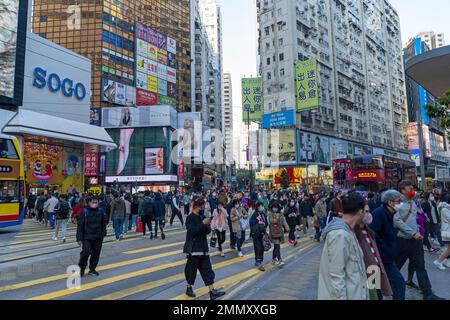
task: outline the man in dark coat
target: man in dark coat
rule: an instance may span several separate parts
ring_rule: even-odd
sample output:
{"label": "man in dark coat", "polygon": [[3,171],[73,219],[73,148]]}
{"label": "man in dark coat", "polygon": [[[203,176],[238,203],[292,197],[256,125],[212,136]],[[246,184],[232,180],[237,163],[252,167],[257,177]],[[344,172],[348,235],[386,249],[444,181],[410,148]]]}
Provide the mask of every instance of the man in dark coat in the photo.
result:
{"label": "man in dark coat", "polygon": [[209,286],[211,300],[214,300],[224,295],[226,292],[221,292],[214,289],[214,282],[215,276],[210,259],[208,246],[207,235],[211,233],[210,219],[200,215],[200,211],[204,209],[205,203],[203,199],[198,198],[194,201],[193,210],[186,219],[186,229],[187,227],[186,239],[183,252],[187,254],[187,261],[185,269],[185,275],[187,283],[187,288],[186,295],[192,298],[196,297],[192,287],[195,283],[197,271],[200,271],[201,276],[206,286]]}
{"label": "man in dark coat", "polygon": [[154,209],[155,231],[155,237],[157,240],[158,236],[158,224],[159,226],[162,240],[165,240],[165,236],[163,226],[164,228],[165,212],[165,204],[162,197],[161,193],[156,193],[154,202],[153,203]]}

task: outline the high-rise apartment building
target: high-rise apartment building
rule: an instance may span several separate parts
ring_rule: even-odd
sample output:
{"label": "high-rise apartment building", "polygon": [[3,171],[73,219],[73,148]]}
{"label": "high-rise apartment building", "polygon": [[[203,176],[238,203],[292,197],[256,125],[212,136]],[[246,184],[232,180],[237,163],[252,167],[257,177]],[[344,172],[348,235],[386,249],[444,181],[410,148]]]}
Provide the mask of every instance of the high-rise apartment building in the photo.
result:
{"label": "high-rise apartment building", "polygon": [[350,0],[346,2],[315,0],[257,0],[257,8],[259,36],[260,74],[263,78],[264,96],[264,112],[269,113],[296,108],[296,96],[294,66],[296,62],[314,58],[318,60],[319,106],[317,112],[304,112],[297,115],[297,122],[301,129],[346,140],[352,142],[357,142],[388,149],[407,150],[407,115],[404,71],[399,17],[394,8],[385,0]]}
{"label": "high-rise apartment building", "polygon": [[190,0],[167,1],[163,0],[115,0],[81,1],[69,0],[65,1],[47,0],[34,0],[33,7],[32,31],[37,34],[84,56],[92,60],[92,104],[93,108],[113,106],[102,99],[103,91],[102,84],[105,79],[119,82],[123,84],[132,86],[135,81],[135,26],[138,22],[152,28],[177,41],[177,99],[176,103],[178,111],[191,111],[191,71]]}
{"label": "high-rise apartment building", "polygon": [[225,141],[226,155],[227,160],[232,161],[233,157],[233,115],[232,84],[231,73],[224,73],[224,97],[223,110],[224,116],[223,121],[224,133],[223,131]]}
{"label": "high-rise apartment building", "polygon": [[218,5],[216,0],[204,0],[200,5],[201,18],[204,25],[209,38],[214,50],[216,61],[216,67],[223,73],[222,67],[223,63],[223,51],[222,28],[222,20],[221,7]]}
{"label": "high-rise apartment building", "polygon": [[[421,32],[416,36],[420,38],[421,38],[423,42],[425,42],[429,49],[431,50],[439,48],[445,46],[445,38],[443,33],[436,33],[432,31],[427,31],[429,32]],[[409,44],[414,38],[407,43]]]}

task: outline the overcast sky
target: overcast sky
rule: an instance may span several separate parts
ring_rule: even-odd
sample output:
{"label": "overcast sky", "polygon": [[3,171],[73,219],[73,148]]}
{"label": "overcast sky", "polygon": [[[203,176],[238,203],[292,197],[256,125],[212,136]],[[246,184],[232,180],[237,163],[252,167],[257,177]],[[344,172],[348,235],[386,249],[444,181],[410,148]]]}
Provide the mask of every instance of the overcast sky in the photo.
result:
{"label": "overcast sky", "polygon": [[[240,79],[244,76],[256,75],[257,65],[257,36],[256,7],[255,0],[217,0],[222,8],[223,26],[224,72],[228,71],[232,74],[233,86],[233,104],[239,108],[241,104],[241,98]],[[421,31],[425,31],[432,30],[436,32],[442,32],[446,34],[446,43],[450,45],[450,20],[448,16],[450,12],[450,0],[389,0],[400,15],[402,32],[402,42],[404,43],[411,37]],[[236,117],[240,115],[240,109],[236,109],[234,113]]]}

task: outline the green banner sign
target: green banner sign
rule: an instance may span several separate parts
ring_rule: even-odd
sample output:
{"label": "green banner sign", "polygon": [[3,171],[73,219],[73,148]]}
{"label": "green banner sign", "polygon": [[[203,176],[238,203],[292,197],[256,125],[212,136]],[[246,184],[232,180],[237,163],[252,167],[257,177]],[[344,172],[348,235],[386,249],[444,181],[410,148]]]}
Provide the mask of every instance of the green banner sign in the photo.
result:
{"label": "green banner sign", "polygon": [[295,68],[296,84],[296,97],[297,111],[301,112],[316,109],[319,105],[318,88],[317,65],[317,59],[311,59],[304,61],[300,61],[296,64]]}
{"label": "green banner sign", "polygon": [[258,77],[259,78],[242,78],[242,95],[243,117],[243,121],[244,123],[261,121],[263,113],[263,99],[262,78]]}
{"label": "green banner sign", "polygon": [[177,100],[173,98],[166,96],[162,95],[158,95],[158,104],[161,105],[168,105],[177,106]]}

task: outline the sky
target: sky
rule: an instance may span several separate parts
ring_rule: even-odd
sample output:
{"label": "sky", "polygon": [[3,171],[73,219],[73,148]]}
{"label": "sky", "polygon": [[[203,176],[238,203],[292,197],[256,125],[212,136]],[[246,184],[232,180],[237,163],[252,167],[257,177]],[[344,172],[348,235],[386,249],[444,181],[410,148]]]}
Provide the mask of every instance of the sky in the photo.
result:
{"label": "sky", "polygon": [[[256,75],[257,65],[257,36],[256,7],[255,0],[217,0],[222,9],[224,65],[224,72],[230,72],[232,76],[233,93],[234,115],[235,124],[239,126],[238,116],[240,119],[241,111],[241,96],[240,79],[245,76]],[[450,20],[447,15],[450,11],[450,0],[389,0],[400,16],[402,33],[402,42],[404,43],[411,37],[422,31],[429,31],[442,32],[446,34],[446,43],[450,45]]]}

